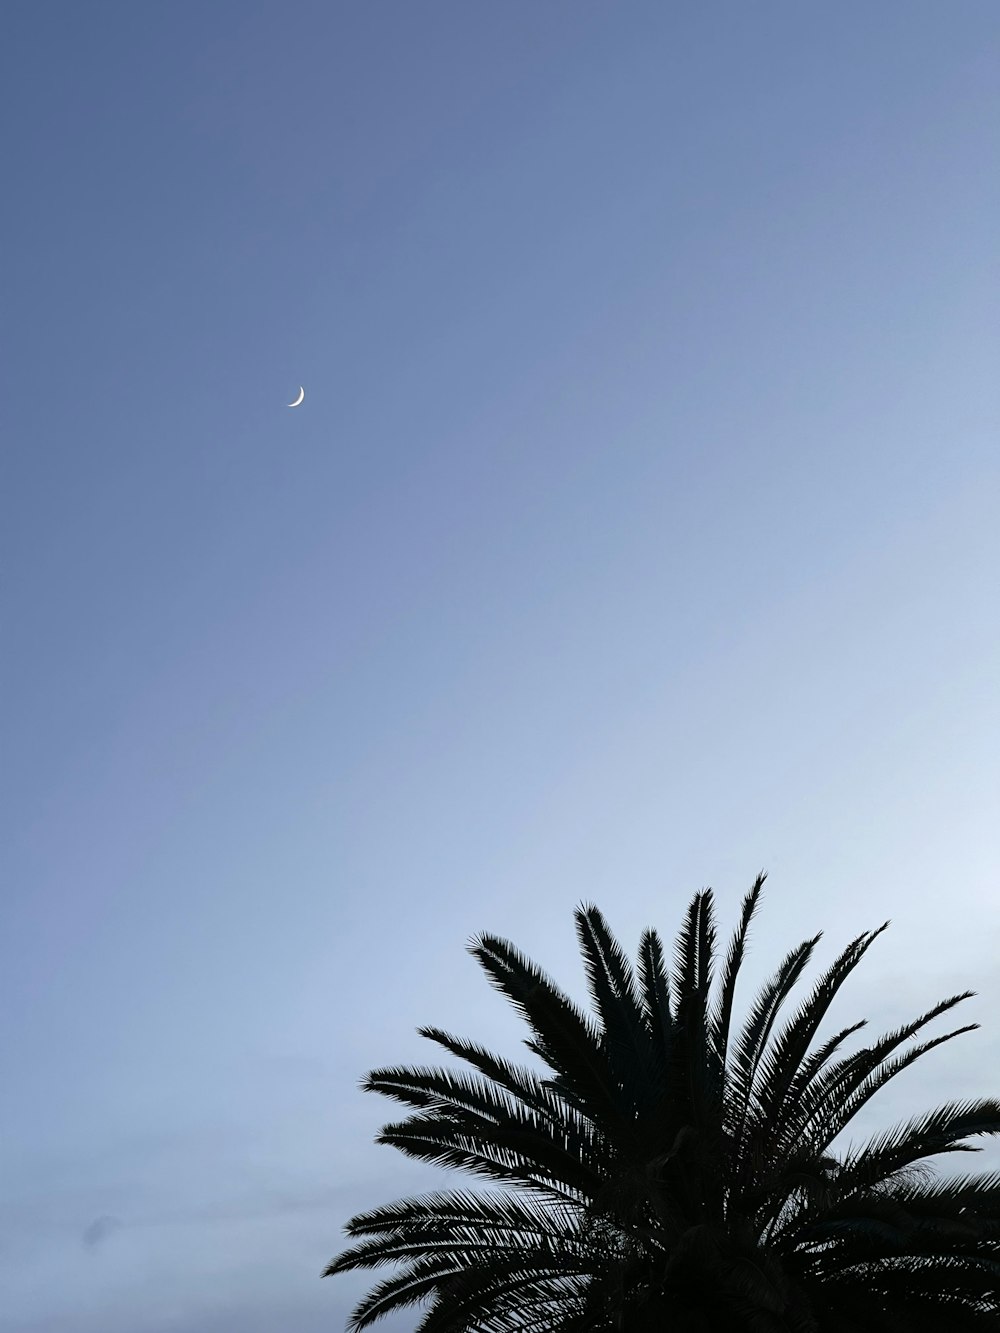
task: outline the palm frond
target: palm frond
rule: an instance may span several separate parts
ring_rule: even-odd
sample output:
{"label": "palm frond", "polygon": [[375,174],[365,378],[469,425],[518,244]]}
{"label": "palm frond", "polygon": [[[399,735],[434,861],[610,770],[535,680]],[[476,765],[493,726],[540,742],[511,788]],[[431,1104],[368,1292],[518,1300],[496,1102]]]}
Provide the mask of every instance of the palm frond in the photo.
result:
{"label": "palm frond", "polygon": [[992,1098],[948,1103],[925,1115],[885,1131],[858,1148],[847,1152],[838,1181],[838,1190],[843,1193],[852,1192],[870,1183],[882,1180],[918,1160],[952,1151],[979,1151],[965,1142],[970,1138],[1000,1135],[1000,1102]]}
{"label": "palm frond", "polygon": [[756,1097],[761,1133],[775,1140],[780,1135],[782,1112],[789,1100],[792,1086],[815,1036],[832,1003],[844,982],[861,960],[875,939],[889,927],[888,921],[876,930],[863,933],[853,940],[819,979],[808,997],[763,1054],[761,1062],[761,1084]]}
{"label": "palm frond", "polygon": [[[885,1035],[870,1047],[866,1047],[826,1068],[803,1093],[797,1118],[799,1132],[822,1125],[829,1126],[835,1109],[860,1088],[874,1071],[900,1046],[914,1036],[936,1018],[973,996],[975,992],[967,991],[949,998],[937,1004],[917,1019]],[[826,1141],[832,1143],[832,1137],[828,1135]]]}
{"label": "palm frond", "polygon": [[812,1053],[802,1060],[793,1078],[790,1090],[790,1099],[797,1103],[814,1080],[825,1067],[846,1039],[866,1026],[869,1020],[862,1019],[837,1032]]}
{"label": "palm frond", "polygon": [[623,1111],[634,1118],[648,1109],[656,1061],[652,1036],[645,1022],[632,967],[620,946],[611,934],[601,913],[594,906],[584,906],[576,912],[577,934],[594,1008],[600,1020],[609,1067],[616,1088],[621,1094]]}
{"label": "palm frond", "polygon": [[891,1080],[925,1054],[957,1037],[979,1029],[979,1023],[970,1023],[918,1044],[891,1060],[884,1060],[849,1097],[844,1098],[825,1124],[821,1134],[813,1141],[829,1145],[857,1115],[867,1102]]}
{"label": "palm frond", "polygon": [[534,1037],[528,1044],[553,1070],[559,1083],[578,1102],[600,1110],[602,1120],[616,1125],[621,1133],[626,1123],[601,1044],[599,1030],[548,977],[509,943],[493,936],[482,935],[470,948],[491,981],[525,1017]]}
{"label": "palm frond", "polygon": [[738,1038],[734,1060],[727,1072],[729,1084],[728,1111],[733,1147],[733,1177],[739,1181],[738,1190],[746,1187],[748,1173],[754,1169],[755,1163],[747,1133],[759,1065],[772,1029],[784,1002],[804,970],[819,939],[818,935],[803,943],[787,955],[772,978],[762,989]]}
{"label": "palm frond", "polygon": [[505,1060],[476,1043],[457,1037],[431,1025],[417,1027],[418,1034],[434,1042],[453,1055],[476,1068],[483,1076],[510,1092],[520,1100],[542,1112],[549,1104],[551,1091],[533,1071]]}
{"label": "palm frond", "polygon": [[665,1089],[666,1074],[671,1064],[674,1039],[674,1022],[671,1004],[670,983],[662,943],[656,930],[645,930],[641,938],[639,952],[639,980],[643,998],[645,1019],[657,1050],[658,1083]]}
{"label": "palm frond", "polygon": [[713,1013],[712,1030],[715,1047],[724,1066],[727,1058],[732,1011],[738,974],[744,958],[750,924],[758,906],[766,874],[761,871],[743,901],[740,921],[731,941],[723,973],[718,1003]]}
{"label": "palm frond", "polygon": [[385,1125],[375,1142],[392,1146],[411,1158],[451,1169],[463,1169],[481,1178],[501,1183],[516,1183],[527,1189],[555,1198],[575,1200],[591,1196],[600,1178],[575,1155],[561,1146],[517,1127],[484,1129],[481,1125],[432,1116],[415,1116],[405,1121]]}

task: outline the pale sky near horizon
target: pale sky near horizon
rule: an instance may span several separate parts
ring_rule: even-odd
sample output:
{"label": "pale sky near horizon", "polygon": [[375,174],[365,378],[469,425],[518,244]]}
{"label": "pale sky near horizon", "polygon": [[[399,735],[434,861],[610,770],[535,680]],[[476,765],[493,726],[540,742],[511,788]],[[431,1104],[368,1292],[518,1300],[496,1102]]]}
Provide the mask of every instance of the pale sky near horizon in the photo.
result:
{"label": "pale sky near horizon", "polygon": [[991,1],[858,3],[401,3],[37,3],[6,8],[0,68],[4,160],[3,741],[4,889],[0,906],[0,1330],[4,1333],[316,1333],[338,1329],[365,1281],[319,1280],[349,1214],[440,1181],[370,1141],[393,1108],[355,1090],[368,1067],[436,1057],[413,1033],[430,1022],[517,1053],[520,1030],[463,950],[479,930],[506,935],[581,996],[571,909],[596,900],[631,952],[649,923],[671,940],[692,892],[713,884],[724,935],[758,869],[770,871],[742,997],[801,939],[824,928],[823,957],[890,916],[893,923],[846,988],[835,1017],[888,1027],[967,987],[981,993],[958,1012],[985,1025],[911,1069],[878,1110],[893,1120],[954,1097],[1000,1093],[1000,521],[997,283],[1000,9]]}

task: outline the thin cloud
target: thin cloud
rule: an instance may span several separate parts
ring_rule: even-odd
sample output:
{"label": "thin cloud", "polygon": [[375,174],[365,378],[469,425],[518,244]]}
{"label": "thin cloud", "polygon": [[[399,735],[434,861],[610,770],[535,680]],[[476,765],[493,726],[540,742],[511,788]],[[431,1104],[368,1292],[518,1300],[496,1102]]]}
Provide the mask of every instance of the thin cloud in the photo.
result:
{"label": "thin cloud", "polygon": [[107,1237],[124,1226],[123,1220],[111,1215],[101,1215],[89,1223],[82,1233],[81,1239],[83,1244],[87,1249],[94,1250],[100,1247]]}
{"label": "thin cloud", "polygon": [[205,1207],[126,1220],[112,1215],[99,1215],[85,1227],[81,1235],[82,1244],[88,1249],[95,1250],[102,1246],[112,1234],[119,1231],[163,1227],[185,1227],[247,1222],[342,1207],[345,1191],[341,1188],[332,1188],[309,1195],[275,1194],[263,1199],[238,1201],[209,1205]]}

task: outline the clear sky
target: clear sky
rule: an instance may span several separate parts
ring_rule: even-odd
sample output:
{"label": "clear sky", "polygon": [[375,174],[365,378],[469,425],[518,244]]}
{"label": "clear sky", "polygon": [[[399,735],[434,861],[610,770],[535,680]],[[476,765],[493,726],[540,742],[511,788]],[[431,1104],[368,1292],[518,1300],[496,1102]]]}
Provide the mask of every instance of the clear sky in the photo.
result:
{"label": "clear sky", "polygon": [[1000,702],[1000,497],[997,287],[1000,7],[992,0],[778,3],[571,0],[139,3],[8,4],[0,50],[3,144],[3,896],[0,912],[0,1257],[3,1333],[318,1333],[339,1328],[362,1282],[318,1280],[350,1213],[424,1186],[432,1178],[370,1140],[392,1108],[355,1091],[367,1067],[425,1057],[414,1027],[430,1021],[516,1052],[517,1028],[463,949],[484,928],[511,937],[579,995],[571,908],[594,899],[632,951],[647,923],[672,935],[692,892],[714,884],[725,930],[759,867],[771,871],[747,982],[820,927],[827,956],[864,928],[895,920],[846,991],[836,1017],[888,1026],[969,985],[982,993],[962,1013],[986,1024],[902,1079],[883,1117],[1000,1089]]}

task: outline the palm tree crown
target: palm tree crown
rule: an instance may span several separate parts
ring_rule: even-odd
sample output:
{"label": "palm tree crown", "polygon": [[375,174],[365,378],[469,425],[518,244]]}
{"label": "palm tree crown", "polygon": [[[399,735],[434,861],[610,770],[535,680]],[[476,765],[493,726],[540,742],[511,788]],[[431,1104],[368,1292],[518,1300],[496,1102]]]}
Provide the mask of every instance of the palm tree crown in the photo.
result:
{"label": "palm tree crown", "polygon": [[850,1055],[842,1049],[861,1021],[817,1043],[817,1033],[840,986],[887,924],[856,937],[825,972],[792,1016],[779,1025],[779,1012],[809,963],[819,935],[792,950],[759,992],[738,1032],[731,1024],[736,982],[765,876],[760,875],[747,895],[717,983],[712,891],[693,897],[668,964],[658,933],[645,931],[634,970],[596,907],[580,907],[575,920],[594,1012],[588,1016],[509,942],[484,934],[470,948],[488,976],[526,1020],[539,1073],[433,1027],[419,1030],[468,1068],[376,1069],[362,1084],[413,1109],[407,1119],[385,1126],[378,1139],[420,1160],[472,1173],[491,1188],[452,1190],[401,1201],[352,1218],[346,1230],[355,1241],[323,1275],[396,1264],[396,1271],[369,1291],[351,1315],[354,1331],[408,1305],[424,1306],[418,1333],[669,1333],[880,1333],[1000,1328],[1000,1173],[935,1178],[927,1160],[941,1153],[974,1151],[970,1138],[1000,1133],[1000,1101],[956,1101],[842,1151],[834,1143],[878,1090],[927,1051],[978,1024],[910,1043],[930,1022],[972,994],[959,994]]}

